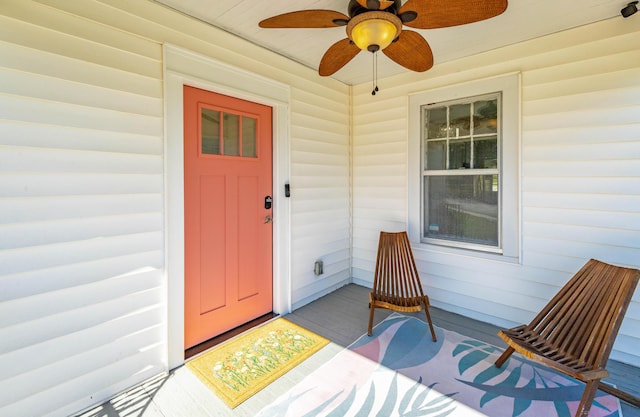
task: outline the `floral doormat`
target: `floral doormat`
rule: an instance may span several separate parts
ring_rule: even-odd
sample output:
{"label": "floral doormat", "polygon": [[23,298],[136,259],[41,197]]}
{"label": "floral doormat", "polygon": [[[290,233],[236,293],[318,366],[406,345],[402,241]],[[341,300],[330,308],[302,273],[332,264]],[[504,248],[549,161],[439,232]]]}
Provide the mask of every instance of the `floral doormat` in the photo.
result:
{"label": "floral doormat", "polygon": [[[437,342],[432,341],[427,323],[419,319],[394,313],[375,327],[372,337],[364,336],[309,375],[258,414],[259,417],[381,416],[486,417],[572,417],[575,413],[584,389],[584,384],[513,354],[500,369],[493,364],[503,350],[492,345],[436,327]],[[588,417],[621,417],[617,398],[598,391]]]}
{"label": "floral doormat", "polygon": [[234,408],[300,363],[327,344],[328,340],[285,319],[279,318],[226,342],[187,362],[187,367],[194,373],[222,399],[230,408]]}

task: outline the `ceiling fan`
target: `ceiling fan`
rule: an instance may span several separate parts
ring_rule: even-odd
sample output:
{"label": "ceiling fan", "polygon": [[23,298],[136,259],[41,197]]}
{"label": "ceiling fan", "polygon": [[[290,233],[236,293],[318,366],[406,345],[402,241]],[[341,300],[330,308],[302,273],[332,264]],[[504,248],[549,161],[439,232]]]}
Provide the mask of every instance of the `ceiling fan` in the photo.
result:
{"label": "ceiling fan", "polygon": [[420,72],[430,69],[433,65],[433,56],[431,48],[425,39],[417,32],[403,29],[403,25],[418,29],[435,29],[472,23],[494,17],[504,12],[507,7],[507,0],[409,0],[402,4],[401,0],[350,0],[348,6],[348,15],[332,10],[301,10],[278,15],[259,22],[261,28],[326,28],[346,26],[347,38],[337,42],[329,48],[321,59],[319,70],[320,76],[330,76],[343,67],[362,50],[374,53],[380,50],[393,61],[410,70]]}

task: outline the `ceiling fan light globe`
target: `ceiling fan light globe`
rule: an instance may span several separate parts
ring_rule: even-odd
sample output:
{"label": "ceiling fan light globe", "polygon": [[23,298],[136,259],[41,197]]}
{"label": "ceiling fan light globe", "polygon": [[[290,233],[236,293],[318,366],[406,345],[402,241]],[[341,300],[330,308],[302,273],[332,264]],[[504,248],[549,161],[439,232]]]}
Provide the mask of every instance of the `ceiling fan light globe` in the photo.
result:
{"label": "ceiling fan light globe", "polygon": [[369,51],[371,46],[377,45],[378,50],[382,50],[391,44],[398,36],[402,29],[402,23],[399,17],[394,14],[383,11],[370,11],[354,16],[349,22],[346,29],[348,37],[362,50]]}
{"label": "ceiling fan light globe", "polygon": [[390,45],[397,35],[396,26],[390,21],[379,19],[373,19],[369,20],[365,20],[356,25],[351,32],[352,39],[357,46],[363,50],[368,50],[369,46],[374,45],[378,45],[379,49],[383,49]]}

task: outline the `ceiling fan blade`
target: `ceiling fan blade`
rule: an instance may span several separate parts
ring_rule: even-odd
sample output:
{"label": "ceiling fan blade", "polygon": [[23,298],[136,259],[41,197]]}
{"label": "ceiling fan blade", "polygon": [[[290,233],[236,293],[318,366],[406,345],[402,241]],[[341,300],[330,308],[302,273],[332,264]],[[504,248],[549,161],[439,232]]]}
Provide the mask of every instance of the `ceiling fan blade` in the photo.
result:
{"label": "ceiling fan blade", "polygon": [[319,68],[319,74],[322,76],[329,76],[335,73],[345,65],[359,53],[360,49],[347,38],[346,38],[332,45],[325,53],[321,60]]}
{"label": "ceiling fan blade", "polygon": [[357,3],[361,5],[363,7],[370,10],[384,10],[394,4],[394,1],[388,0],[357,0]]}
{"label": "ceiling fan blade", "polygon": [[471,23],[494,17],[504,12],[507,8],[508,0],[409,0],[398,10],[398,15],[410,11],[417,12],[417,18],[403,24],[411,27],[421,29],[431,29],[449,27]]}
{"label": "ceiling fan blade", "polygon": [[344,26],[350,18],[340,12],[329,10],[304,10],[285,13],[260,21],[259,26],[263,28],[327,28],[340,26]]}
{"label": "ceiling fan blade", "polygon": [[379,10],[384,10],[394,4],[394,1],[382,0],[380,2]]}
{"label": "ceiling fan blade", "polygon": [[383,53],[392,60],[402,66],[413,71],[419,72],[423,72],[429,69],[433,66],[433,53],[428,43],[421,35],[416,32],[407,30],[403,30],[400,35],[399,39],[391,44],[383,50]]}

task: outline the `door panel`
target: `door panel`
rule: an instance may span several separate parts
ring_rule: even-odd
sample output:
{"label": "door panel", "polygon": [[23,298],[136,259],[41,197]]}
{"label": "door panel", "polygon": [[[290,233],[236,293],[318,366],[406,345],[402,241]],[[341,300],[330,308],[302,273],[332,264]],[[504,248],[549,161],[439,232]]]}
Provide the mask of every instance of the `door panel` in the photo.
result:
{"label": "door panel", "polygon": [[254,257],[260,254],[259,242],[253,238],[251,220],[260,218],[260,212],[264,211],[260,204],[260,198],[258,178],[252,177],[239,177],[239,211],[238,234],[239,238],[238,247],[238,266],[239,272],[238,299],[244,299],[253,296],[260,291],[259,271],[256,269],[258,263]]}
{"label": "door panel", "polygon": [[261,105],[186,86],[184,86],[185,131],[184,156],[185,176],[185,347],[190,347],[272,311],[272,223],[264,220],[271,217],[273,210],[265,208],[264,197],[272,194],[272,139],[271,108]]}
{"label": "door panel", "polygon": [[225,239],[220,238],[225,233],[226,214],[224,209],[226,205],[224,176],[202,175],[200,181],[200,253],[207,256],[200,256],[200,271],[194,270],[189,273],[200,275],[200,312],[204,313],[212,311],[225,305],[226,281],[215,278],[226,276],[226,256]]}

